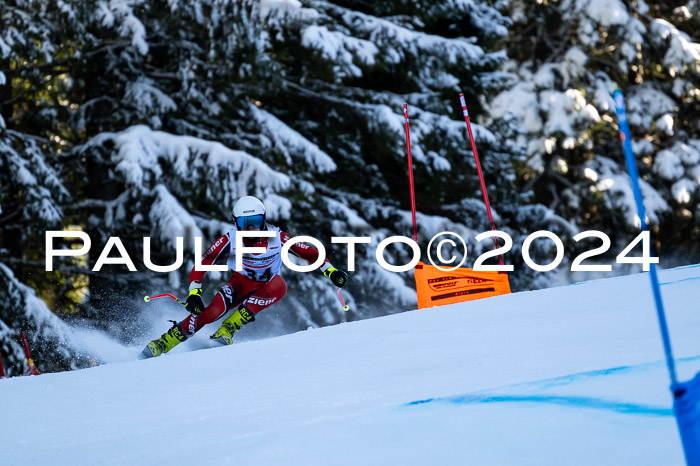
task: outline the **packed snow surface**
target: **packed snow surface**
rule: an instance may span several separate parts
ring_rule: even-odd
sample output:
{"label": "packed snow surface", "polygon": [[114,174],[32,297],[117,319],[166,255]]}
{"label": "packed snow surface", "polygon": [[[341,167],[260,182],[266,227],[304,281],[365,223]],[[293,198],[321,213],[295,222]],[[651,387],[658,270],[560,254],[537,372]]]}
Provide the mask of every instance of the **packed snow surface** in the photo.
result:
{"label": "packed snow surface", "polygon": [[[264,340],[246,341],[227,347],[190,351],[183,345],[162,358],[117,362],[86,370],[0,380],[3,403],[0,430],[3,464],[144,464],[335,465],[594,464],[683,465],[683,454],[675,422],[667,372],[647,273],[374,318]],[[662,291],[681,381],[691,378],[700,367],[700,265],[661,272]],[[130,348],[135,358],[140,348]]]}

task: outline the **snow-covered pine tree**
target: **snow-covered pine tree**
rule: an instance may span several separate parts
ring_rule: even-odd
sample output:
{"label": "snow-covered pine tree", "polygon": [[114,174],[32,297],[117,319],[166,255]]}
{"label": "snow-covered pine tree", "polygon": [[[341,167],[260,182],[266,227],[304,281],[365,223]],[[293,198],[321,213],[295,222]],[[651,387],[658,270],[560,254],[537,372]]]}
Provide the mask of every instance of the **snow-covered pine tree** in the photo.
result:
{"label": "snow-covered pine tree", "polygon": [[[76,170],[84,159],[85,202],[75,205],[79,211],[90,210],[94,234],[126,236],[141,241],[133,232],[148,232],[164,240],[183,232],[177,228],[163,229],[163,225],[204,225],[204,237],[210,240],[228,227],[229,210],[237,195],[256,194],[271,206],[271,220],[296,234],[309,233],[329,244],[330,236],[372,233],[374,244],[390,234],[411,234],[401,104],[410,101],[419,207],[425,214],[420,237],[423,246],[439,228],[459,231],[470,237],[484,229],[484,213],[460,207],[463,200],[481,196],[456,97],[461,89],[473,97],[474,111],[479,112],[477,96],[497,86],[504,74],[492,72],[505,57],[502,53],[486,53],[478,42],[490,43],[505,32],[509,21],[487,4],[427,2],[425,10],[400,2],[385,2],[379,8],[382,16],[327,2],[244,2],[205,2],[151,3],[139,9],[140,27],[126,31],[131,40],[109,39],[113,45],[90,54],[84,77],[75,76],[90,92],[77,120],[87,133],[88,141],[75,151]],[[377,315],[415,302],[407,277],[397,277],[377,266],[372,248],[361,248],[358,264],[348,296],[359,316]],[[307,317],[300,325],[330,324],[346,317],[337,313],[336,297],[319,276],[287,275],[292,284],[289,300]],[[523,202],[507,188],[516,180],[509,154],[497,148],[497,138],[483,127],[475,127],[496,205]],[[167,240],[160,259],[172,260],[174,242]],[[333,248],[332,258],[341,264],[345,248]],[[116,18],[105,14],[103,21],[109,27]],[[140,255],[137,241],[126,248]],[[480,36],[463,38],[462,29]],[[105,133],[113,127],[129,129]],[[485,247],[471,243],[473,251]],[[396,260],[407,260],[403,252]]]}
{"label": "snow-covered pine tree", "polygon": [[[457,98],[458,91],[466,93],[472,115],[478,116],[508,75],[496,69],[507,57],[493,45],[506,34],[511,22],[491,2],[467,0],[409,2],[398,0],[372,4],[356,1],[243,0],[239,1],[190,0],[168,1],[113,0],[93,2],[20,3],[26,22],[41,14],[39,40],[13,41],[4,36],[2,56],[11,62],[1,111],[9,129],[47,141],[42,151],[68,194],[53,194],[62,227],[89,232],[94,249],[85,263],[65,261],[56,266],[60,274],[77,274],[61,283],[80,300],[55,306],[55,311],[70,310],[126,337],[137,311],[131,300],[155,289],[183,290],[188,267],[166,277],[146,271],[141,265],[142,236],[153,237],[152,260],[161,265],[174,261],[175,236],[201,235],[209,242],[229,228],[230,209],[237,196],[256,194],[268,205],[270,220],[293,234],[310,234],[324,241],[333,261],[344,268],[345,247],[330,247],[330,236],[370,235],[374,245],[358,248],[356,269],[346,293],[354,313],[340,313],[334,291],[320,275],[287,273],[291,293],[275,312],[290,330],[383,314],[412,307],[416,301],[409,274],[395,275],[377,266],[373,248],[387,235],[410,235],[411,226],[401,104],[410,103],[421,245],[442,230],[456,231],[470,242],[470,262],[490,244],[473,242],[475,234],[488,229],[480,189]],[[530,201],[514,191],[519,160],[497,132],[473,125],[498,225],[521,243],[523,235],[540,228],[570,230],[572,225],[541,205],[523,206]],[[140,271],[128,274],[123,266],[108,266],[98,273],[90,270],[109,236],[120,237]],[[516,288],[544,286],[523,267],[514,275]],[[31,283],[42,298],[60,287],[61,282]],[[389,250],[390,261],[408,262],[407,250]],[[24,246],[7,256],[24,256]],[[188,243],[186,266],[191,265],[191,249]]]}
{"label": "snow-covered pine tree", "polygon": [[700,45],[697,41],[699,15],[698,2],[693,0],[675,8],[662,2],[607,0],[557,0],[537,3],[512,1],[508,11],[515,24],[505,41],[510,59],[503,69],[514,74],[513,85],[493,100],[487,124],[499,127],[506,141],[527,158],[519,173],[523,189],[532,192],[534,202],[543,203],[581,228],[603,230],[615,241],[609,253],[618,253],[636,234],[636,213],[617,133],[617,122],[611,93],[618,85],[625,95],[648,215],[656,238],[660,240],[662,264],[687,263],[698,258],[699,220],[700,129],[698,117]]}
{"label": "snow-covered pine tree", "polygon": [[75,306],[82,299],[80,295],[82,270],[79,264],[68,263],[52,272],[44,272],[44,231],[63,228],[64,205],[71,198],[61,166],[61,154],[66,146],[65,137],[69,127],[63,123],[70,112],[70,82],[68,64],[76,49],[73,33],[82,29],[72,4],[60,2],[9,2],[1,1],[0,16],[3,26],[0,32],[0,226],[0,351],[11,375],[22,374],[25,357],[19,341],[19,332],[25,330],[40,370],[71,367],[78,354],[70,343],[66,342],[65,325],[51,311],[60,313]]}
{"label": "snow-covered pine tree", "polygon": [[20,340],[20,332],[25,332],[33,359],[41,372],[81,368],[90,366],[92,357],[73,333],[66,323],[49,309],[44,301],[38,297],[33,289],[20,282],[8,267],[0,262],[0,284],[4,292],[0,295],[0,305],[2,309],[0,316],[0,348],[6,370],[10,376],[23,374],[27,371],[26,358]]}

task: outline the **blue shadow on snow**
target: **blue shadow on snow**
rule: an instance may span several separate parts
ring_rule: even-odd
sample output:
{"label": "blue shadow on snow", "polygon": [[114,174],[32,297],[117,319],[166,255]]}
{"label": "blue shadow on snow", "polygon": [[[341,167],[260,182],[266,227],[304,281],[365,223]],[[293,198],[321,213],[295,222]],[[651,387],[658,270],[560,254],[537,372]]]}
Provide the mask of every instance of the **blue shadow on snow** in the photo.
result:
{"label": "blue shadow on snow", "polygon": [[[406,403],[402,406],[413,406],[430,403],[445,403],[466,405],[470,404],[516,402],[525,403],[544,403],[565,406],[603,410],[626,414],[636,414],[654,416],[673,416],[673,408],[623,402],[590,397],[576,396],[541,395],[509,395],[481,393],[482,394],[469,394],[419,400]],[[505,387],[500,387],[500,390],[521,388],[538,389],[547,389],[582,381],[589,378],[636,372],[652,369],[663,365],[662,361],[610,368],[585,372],[532,382],[519,383]],[[677,362],[690,362],[700,360],[700,356],[678,358]]]}
{"label": "blue shadow on snow", "polygon": [[572,407],[603,410],[626,414],[638,414],[654,416],[673,416],[673,409],[656,406],[613,401],[589,397],[545,395],[464,395],[415,401],[407,403],[404,406],[412,406],[429,403],[436,402],[466,405],[467,404],[496,403],[510,402],[541,403],[560,405]]}

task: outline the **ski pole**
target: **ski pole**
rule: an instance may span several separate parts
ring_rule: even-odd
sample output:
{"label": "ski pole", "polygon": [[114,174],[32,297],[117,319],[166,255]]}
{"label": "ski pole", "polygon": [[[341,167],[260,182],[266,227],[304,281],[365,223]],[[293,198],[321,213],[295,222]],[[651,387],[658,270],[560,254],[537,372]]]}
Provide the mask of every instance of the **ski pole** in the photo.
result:
{"label": "ski pole", "polygon": [[153,299],[161,298],[165,297],[169,297],[173,299],[183,306],[187,304],[186,303],[182,301],[175,296],[169,293],[164,293],[166,294],[162,294],[154,296],[144,296],[144,302],[148,302]]}
{"label": "ski pole", "polygon": [[340,292],[340,288],[337,288],[337,294],[343,306],[343,310],[347,312],[349,309],[349,307],[345,302]]}

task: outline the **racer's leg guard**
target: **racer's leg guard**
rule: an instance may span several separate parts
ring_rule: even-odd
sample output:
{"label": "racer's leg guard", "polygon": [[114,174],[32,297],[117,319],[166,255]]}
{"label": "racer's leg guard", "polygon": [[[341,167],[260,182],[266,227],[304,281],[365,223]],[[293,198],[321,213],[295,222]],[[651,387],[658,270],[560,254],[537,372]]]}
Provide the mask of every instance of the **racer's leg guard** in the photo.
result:
{"label": "racer's leg guard", "polygon": [[224,320],[221,326],[210,338],[223,345],[229,345],[233,343],[233,334],[237,331],[244,325],[255,320],[254,315],[246,309],[245,305],[240,305],[229,317]]}
{"label": "racer's leg guard", "polygon": [[183,332],[179,324],[172,320],[173,326],[159,338],[150,342],[144,349],[141,354],[141,358],[149,358],[159,356],[162,354],[166,353],[183,341],[187,340],[188,336]]}

